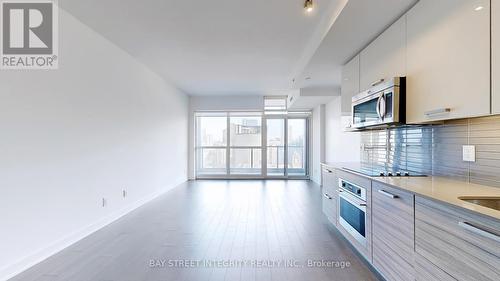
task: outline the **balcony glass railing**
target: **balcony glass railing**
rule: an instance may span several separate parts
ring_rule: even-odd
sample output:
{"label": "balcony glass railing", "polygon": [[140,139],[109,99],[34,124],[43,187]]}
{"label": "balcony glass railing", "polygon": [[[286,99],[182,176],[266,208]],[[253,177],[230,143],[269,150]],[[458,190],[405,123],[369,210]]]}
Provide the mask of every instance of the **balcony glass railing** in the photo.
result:
{"label": "balcony glass railing", "polygon": [[[232,147],[230,150],[229,164],[230,174],[235,175],[262,175],[262,147]],[[212,147],[206,148],[202,147],[198,149],[200,162],[197,171],[198,175],[223,175],[227,174],[226,155],[226,148],[221,147],[217,148]],[[267,174],[277,176],[284,175],[285,163],[284,154],[285,156],[285,146],[267,146]],[[305,151],[304,146],[288,146],[288,164],[287,171],[289,175],[305,175]]]}

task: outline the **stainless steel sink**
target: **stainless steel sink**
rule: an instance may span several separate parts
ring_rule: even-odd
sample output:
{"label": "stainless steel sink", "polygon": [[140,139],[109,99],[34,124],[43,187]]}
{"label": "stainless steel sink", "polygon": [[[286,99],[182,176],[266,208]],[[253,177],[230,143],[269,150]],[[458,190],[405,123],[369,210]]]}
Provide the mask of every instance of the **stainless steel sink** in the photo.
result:
{"label": "stainless steel sink", "polygon": [[500,212],[500,197],[459,197],[459,199],[464,201],[492,209],[499,210]]}

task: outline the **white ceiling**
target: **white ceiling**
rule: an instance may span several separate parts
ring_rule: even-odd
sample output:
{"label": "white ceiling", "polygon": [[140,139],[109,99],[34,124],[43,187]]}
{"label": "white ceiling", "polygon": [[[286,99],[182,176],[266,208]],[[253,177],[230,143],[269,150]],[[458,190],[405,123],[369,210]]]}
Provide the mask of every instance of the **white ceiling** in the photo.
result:
{"label": "white ceiling", "polygon": [[341,79],[341,66],[360,51],[382,32],[415,4],[419,0],[349,0],[312,58],[309,63],[296,78],[296,82],[295,87],[340,87]]}
{"label": "white ceiling", "polygon": [[[407,9],[415,0],[314,0],[316,7],[314,13],[306,14],[303,8],[303,0],[106,0],[66,0],[58,2],[61,7],[149,67],[154,71],[191,95],[255,94],[260,95],[280,93],[295,86],[291,83],[292,78],[298,78],[295,87],[337,87],[340,83],[340,66],[344,63]],[[303,81],[306,76],[312,76],[311,80]]]}
{"label": "white ceiling", "polygon": [[[329,29],[332,16],[339,13],[348,0],[315,0],[316,10],[310,14],[304,13],[304,0],[108,0],[65,0],[59,2],[62,8],[138,59],[153,70],[190,94],[196,95],[223,94],[264,94],[272,90],[287,89],[290,85],[292,70],[300,68],[308,61]],[[317,42],[315,47],[311,42]]]}

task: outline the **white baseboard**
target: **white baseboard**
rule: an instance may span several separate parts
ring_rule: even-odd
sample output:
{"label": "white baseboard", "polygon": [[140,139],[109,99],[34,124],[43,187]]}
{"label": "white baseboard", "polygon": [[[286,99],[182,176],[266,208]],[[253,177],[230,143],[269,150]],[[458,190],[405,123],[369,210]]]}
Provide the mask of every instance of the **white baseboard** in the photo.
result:
{"label": "white baseboard", "polygon": [[140,199],[132,204],[121,209],[63,238],[50,245],[27,256],[15,262],[0,269],[0,281],[5,281],[17,275],[68,247],[93,233],[106,226],[156,198],[166,193],[186,181],[187,180],[182,180],[182,181],[163,190],[158,191]]}

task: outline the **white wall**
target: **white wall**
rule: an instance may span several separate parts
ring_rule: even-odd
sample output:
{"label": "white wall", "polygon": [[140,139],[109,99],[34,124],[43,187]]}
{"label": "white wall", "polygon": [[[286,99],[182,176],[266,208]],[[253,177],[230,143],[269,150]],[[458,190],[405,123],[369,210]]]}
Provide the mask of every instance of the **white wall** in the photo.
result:
{"label": "white wall", "polygon": [[326,131],[325,123],[325,119],[326,105],[319,105],[313,109],[312,122],[312,157],[311,178],[315,183],[321,184],[321,167],[320,163],[325,162],[325,129]]}
{"label": "white wall", "polygon": [[189,163],[188,174],[190,179],[195,179],[195,156],[194,152],[195,140],[195,126],[194,113],[197,111],[263,111],[263,96],[191,96],[189,103]]}
{"label": "white wall", "polygon": [[[61,10],[60,15],[60,69],[53,71],[0,71],[0,78],[0,186],[0,280],[20,271],[61,249],[147,201],[185,181],[187,176],[188,97],[167,83],[123,51]],[[101,207],[101,198],[107,198],[107,207]],[[126,189],[129,195],[122,199],[122,189]]]}
{"label": "white wall", "polygon": [[325,120],[325,162],[360,162],[360,133],[354,132],[344,132],[344,128],[346,127],[349,117],[347,116],[342,116],[341,111],[341,96],[334,98],[331,102],[326,105]]}

